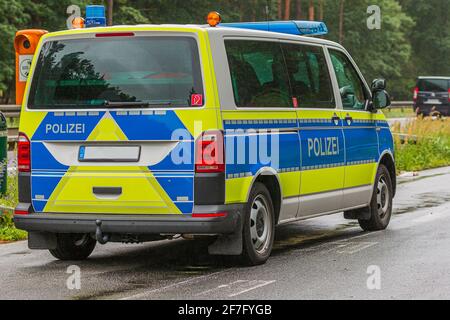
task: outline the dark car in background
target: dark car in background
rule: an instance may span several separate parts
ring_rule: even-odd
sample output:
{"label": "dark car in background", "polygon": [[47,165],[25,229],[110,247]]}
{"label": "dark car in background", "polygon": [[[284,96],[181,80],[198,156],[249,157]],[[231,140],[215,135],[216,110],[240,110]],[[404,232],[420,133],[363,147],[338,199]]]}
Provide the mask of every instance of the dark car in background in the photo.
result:
{"label": "dark car in background", "polygon": [[416,86],[414,90],[414,109],[417,115],[430,116],[450,116],[450,77],[419,77],[417,80]]}

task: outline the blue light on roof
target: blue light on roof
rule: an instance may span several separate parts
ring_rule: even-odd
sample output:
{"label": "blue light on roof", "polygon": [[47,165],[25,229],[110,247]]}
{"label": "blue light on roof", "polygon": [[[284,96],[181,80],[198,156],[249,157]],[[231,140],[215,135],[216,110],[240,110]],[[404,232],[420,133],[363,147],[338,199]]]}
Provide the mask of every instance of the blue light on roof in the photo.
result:
{"label": "blue light on roof", "polygon": [[86,6],[86,15],[85,24],[86,28],[93,27],[101,27],[106,26],[105,6],[99,5],[90,5]]}
{"label": "blue light on roof", "polygon": [[328,28],[324,22],[308,21],[271,21],[269,22],[259,22],[237,23],[224,23],[219,25],[219,27],[227,27],[247,29],[265,31],[273,32],[296,35],[313,36],[326,35],[328,32]]}

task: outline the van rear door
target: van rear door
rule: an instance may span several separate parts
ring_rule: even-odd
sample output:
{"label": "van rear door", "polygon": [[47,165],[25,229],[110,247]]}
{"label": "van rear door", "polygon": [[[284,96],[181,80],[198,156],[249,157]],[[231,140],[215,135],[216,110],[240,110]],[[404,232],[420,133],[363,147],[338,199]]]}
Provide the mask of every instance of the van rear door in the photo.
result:
{"label": "van rear door", "polygon": [[191,109],[203,109],[204,95],[198,41],[194,33],[161,34],[154,32],[141,33],[85,34],[76,38],[47,38],[38,56],[27,104],[28,119],[33,113],[41,115],[39,124],[31,137],[31,182],[32,204],[35,212],[60,213],[132,214],[189,214],[193,211],[194,159],[194,138],[180,115]]}
{"label": "van rear door", "polygon": [[419,79],[417,86],[418,90],[418,94],[417,101],[419,105],[432,106],[438,107],[442,105],[447,105],[449,102],[450,85],[450,81],[446,79],[442,79],[436,78],[437,79],[428,78],[426,79]]}

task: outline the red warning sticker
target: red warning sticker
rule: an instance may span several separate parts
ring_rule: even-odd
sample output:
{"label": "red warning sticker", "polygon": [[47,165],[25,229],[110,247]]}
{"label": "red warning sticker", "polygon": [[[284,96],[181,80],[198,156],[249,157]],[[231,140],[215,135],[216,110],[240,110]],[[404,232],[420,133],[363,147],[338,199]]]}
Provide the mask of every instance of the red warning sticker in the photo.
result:
{"label": "red warning sticker", "polygon": [[191,106],[203,106],[203,95],[201,94],[192,94],[191,97]]}

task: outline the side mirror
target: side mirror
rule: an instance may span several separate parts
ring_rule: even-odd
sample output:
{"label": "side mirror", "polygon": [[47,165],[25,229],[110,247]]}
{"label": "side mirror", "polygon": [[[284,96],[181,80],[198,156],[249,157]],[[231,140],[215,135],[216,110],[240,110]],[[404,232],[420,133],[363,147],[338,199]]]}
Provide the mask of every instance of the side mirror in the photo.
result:
{"label": "side mirror", "polygon": [[391,105],[391,102],[390,97],[386,90],[378,90],[373,92],[373,107],[376,109],[382,109],[386,108]]}
{"label": "side mirror", "polygon": [[371,88],[372,92],[380,90],[385,90],[386,88],[386,80],[384,79],[375,79],[372,83]]}

